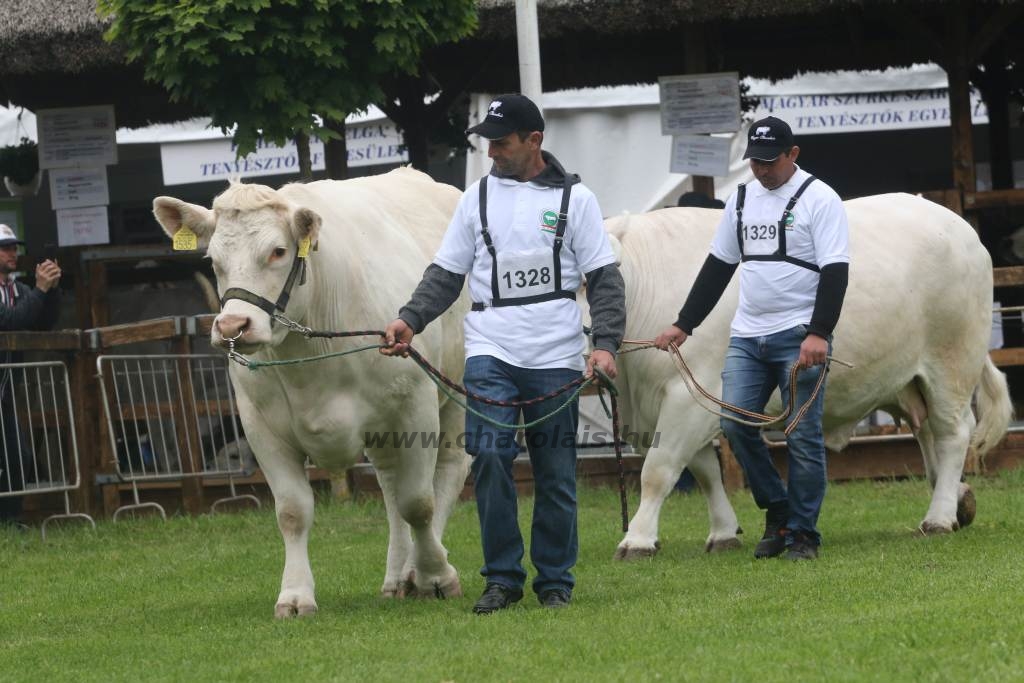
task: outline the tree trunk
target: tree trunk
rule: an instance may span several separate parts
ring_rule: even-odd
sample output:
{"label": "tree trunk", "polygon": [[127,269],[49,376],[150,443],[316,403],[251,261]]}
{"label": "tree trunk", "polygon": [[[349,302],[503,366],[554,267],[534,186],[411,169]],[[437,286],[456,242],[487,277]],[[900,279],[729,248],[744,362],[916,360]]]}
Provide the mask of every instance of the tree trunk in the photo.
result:
{"label": "tree trunk", "polygon": [[425,173],[428,173],[429,149],[429,144],[426,127],[417,125],[410,127],[403,128],[403,140],[407,149],[409,160],[412,167]]}
{"label": "tree trunk", "polygon": [[331,119],[324,119],[324,127],[339,134],[340,138],[326,140],[324,145],[326,176],[331,179],[343,180],[348,178],[347,152],[346,127],[345,122]]}
{"label": "tree trunk", "polygon": [[309,136],[307,132],[303,131],[298,131],[295,136],[295,140],[299,165],[300,179],[307,182],[312,180],[312,168],[310,152]]}
{"label": "tree trunk", "polygon": [[1005,58],[996,51],[984,63],[985,69],[983,79],[978,83],[988,111],[989,125],[989,147],[992,189],[1010,189],[1014,187],[1013,168],[1010,140],[1010,123],[1008,93],[1010,87]]}

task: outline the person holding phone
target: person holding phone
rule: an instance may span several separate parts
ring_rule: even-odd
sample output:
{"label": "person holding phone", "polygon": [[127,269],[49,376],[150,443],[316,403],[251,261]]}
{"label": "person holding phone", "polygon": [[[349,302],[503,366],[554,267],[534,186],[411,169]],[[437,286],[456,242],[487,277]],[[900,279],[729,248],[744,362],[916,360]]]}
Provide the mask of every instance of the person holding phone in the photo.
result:
{"label": "person holding phone", "polygon": [[[59,284],[61,269],[53,258],[43,257],[35,268],[35,287],[16,281],[13,274],[17,271],[18,247],[24,244],[8,225],[0,224],[0,332],[50,329],[55,324],[59,310]],[[30,471],[23,460],[24,452],[16,424],[13,376],[10,368],[2,367],[0,373],[0,439],[3,450],[0,454],[0,494],[24,489],[26,482],[25,472]],[[22,496],[0,496],[0,524],[16,523],[22,509]],[[0,354],[0,364],[20,362],[20,353],[6,351]]]}

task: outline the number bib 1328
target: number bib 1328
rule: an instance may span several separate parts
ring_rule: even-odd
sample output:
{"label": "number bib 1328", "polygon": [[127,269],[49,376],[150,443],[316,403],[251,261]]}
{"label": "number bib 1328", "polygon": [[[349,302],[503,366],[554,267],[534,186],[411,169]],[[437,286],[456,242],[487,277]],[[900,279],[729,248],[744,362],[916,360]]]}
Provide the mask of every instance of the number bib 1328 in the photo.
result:
{"label": "number bib 1328", "polygon": [[554,292],[553,253],[549,248],[498,254],[498,285],[500,298],[517,298]]}

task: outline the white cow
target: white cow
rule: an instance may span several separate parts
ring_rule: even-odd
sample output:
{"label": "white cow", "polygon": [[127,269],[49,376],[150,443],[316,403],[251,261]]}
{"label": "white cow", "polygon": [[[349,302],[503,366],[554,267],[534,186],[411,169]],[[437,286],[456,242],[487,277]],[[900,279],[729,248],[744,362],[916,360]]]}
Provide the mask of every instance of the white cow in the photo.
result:
{"label": "white cow", "polygon": [[[461,595],[460,580],[441,543],[442,532],[469,470],[467,455],[443,442],[440,449],[426,447],[419,436],[461,433],[465,414],[459,406],[442,398],[433,382],[410,360],[396,363],[372,350],[318,362],[250,370],[232,363],[230,372],[245,433],[273,493],[286,555],[276,617],[315,613],[314,583],[306,548],[315,502],[303,467],[307,457],[318,466],[340,473],[365,451],[375,467],[387,507],[390,532],[383,595],[400,597],[413,593],[439,597]],[[459,191],[408,168],[382,175],[351,180],[286,185],[279,190],[256,184],[233,184],[213,201],[213,210],[164,196],[154,200],[154,214],[171,237],[186,225],[197,234],[213,263],[220,295],[239,287],[274,303],[285,285],[300,241],[308,237],[316,247],[309,252],[305,283],[294,282],[284,316],[317,331],[381,330],[405,302],[431,260],[459,198]],[[267,311],[244,299],[227,298],[213,324],[212,343],[226,348],[225,338],[238,337],[235,349],[258,361],[297,359],[376,343],[379,338],[309,339],[272,320]],[[463,370],[462,316],[469,307],[466,296],[416,338],[416,346],[431,363],[459,382]],[[366,434],[411,433],[414,443],[367,443]]]}
{"label": "white cow", "polygon": [[[878,407],[908,420],[918,440],[933,493],[931,504],[920,527],[925,533],[948,532],[970,522],[973,515],[973,493],[960,480],[969,444],[982,453],[996,445],[1007,428],[1012,413],[1005,378],[990,362],[987,351],[992,321],[992,269],[990,258],[971,226],[950,211],[921,198],[896,193],[846,202],[851,236],[850,282],[834,343],[833,357],[855,364],[854,370],[834,365],[828,377],[824,421],[827,447],[838,451],[847,444],[858,421]],[[689,466],[708,497],[711,527],[706,546],[709,551],[739,546],[737,518],[724,492],[712,441],[720,432],[719,418],[702,409],[688,393],[668,354],[653,349],[620,355],[618,383],[623,395],[623,418],[633,433],[661,433],[657,445],[648,450],[642,472],[640,505],[616,553],[617,559],[653,555],[658,549],[658,520],[662,504],[685,466]],[[627,339],[652,339],[674,320],[704,260],[722,211],[675,207],[638,216],[610,219],[605,227],[621,241],[622,267],[627,293]],[[718,306],[680,349],[701,385],[721,397],[721,373],[738,292],[738,277],[734,277]],[[777,391],[769,411],[776,415],[781,408]],[[978,423],[970,403],[977,387]]]}

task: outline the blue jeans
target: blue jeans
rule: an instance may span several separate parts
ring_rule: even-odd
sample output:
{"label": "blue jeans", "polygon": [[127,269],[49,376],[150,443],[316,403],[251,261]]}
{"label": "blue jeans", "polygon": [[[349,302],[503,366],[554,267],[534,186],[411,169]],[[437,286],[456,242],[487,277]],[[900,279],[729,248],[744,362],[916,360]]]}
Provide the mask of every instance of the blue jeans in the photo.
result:
{"label": "blue jeans", "polygon": [[[533,470],[535,491],[530,548],[530,556],[537,573],[532,589],[539,594],[556,588],[571,594],[575,581],[570,569],[576,564],[578,550],[576,484],[576,437],[578,421],[578,400],[552,418],[526,431],[526,441]],[[472,469],[485,563],[481,571],[487,582],[521,590],[527,577],[522,565],[524,546],[518,522],[517,490],[512,471],[513,461],[518,453],[514,430],[496,427],[468,411],[466,417],[466,451],[473,456]],[[491,399],[509,401],[529,399],[544,395],[579,377],[580,371],[566,369],[527,369],[514,366],[490,356],[474,356],[467,359],[464,380],[469,391]],[[470,401],[470,407],[501,423],[510,424],[518,422],[520,410]],[[523,421],[531,422],[561,406],[571,392],[522,409]]]}
{"label": "blue jeans", "polygon": [[[788,455],[788,485],[784,483],[773,464],[759,428],[742,425],[727,419],[721,419],[722,429],[745,474],[757,505],[764,509],[788,504],[788,529],[804,533],[817,543],[821,540],[816,526],[826,488],[827,475],[822,420],[825,392],[824,387],[792,433],[787,437]],[[771,335],[748,338],[731,337],[722,375],[724,401],[748,410],[762,412],[776,386],[780,390],[784,406],[788,404],[791,366],[798,360],[800,346],[806,335],[806,328],[801,325]],[[797,373],[796,405],[787,420],[787,426],[810,395],[823,368],[818,366]]]}

